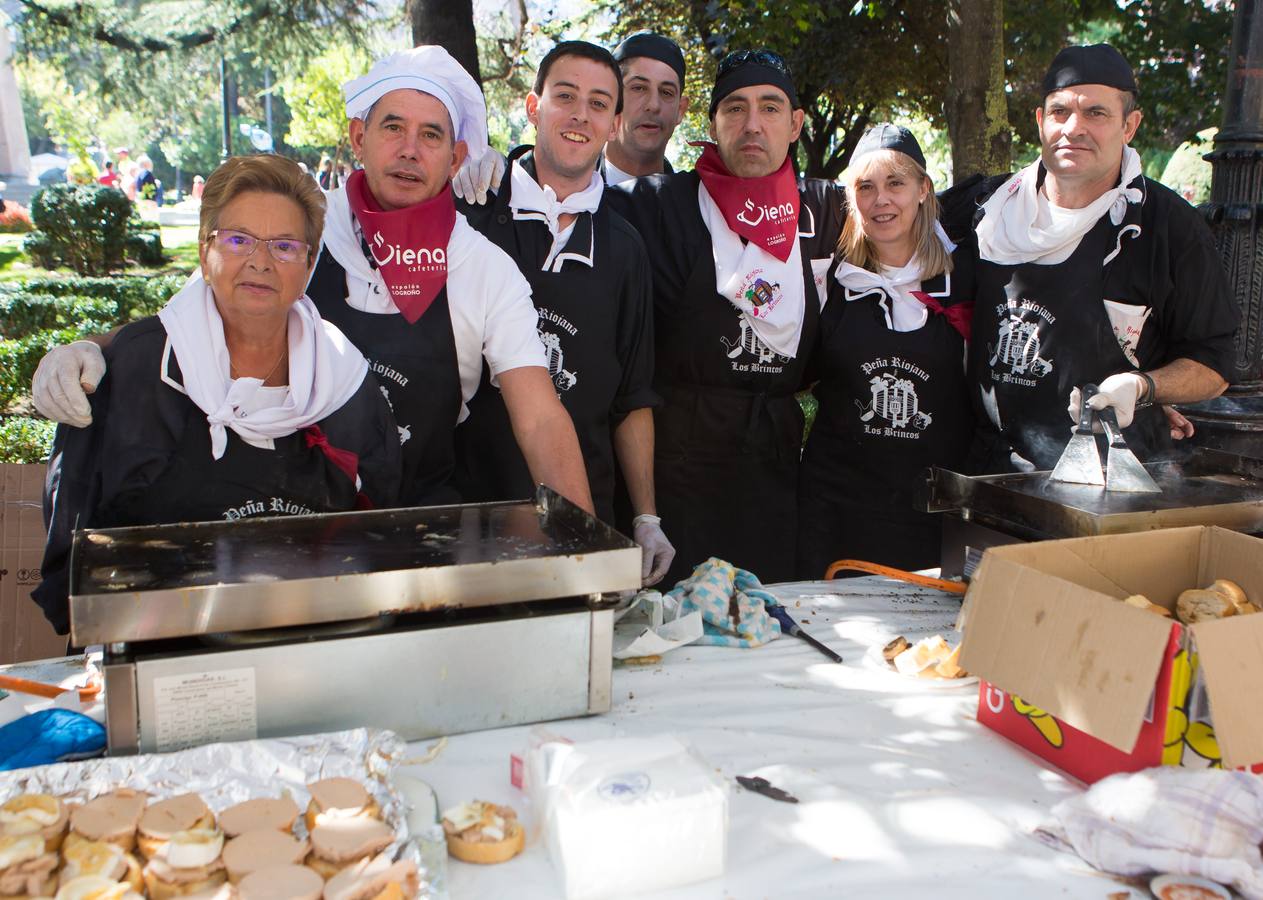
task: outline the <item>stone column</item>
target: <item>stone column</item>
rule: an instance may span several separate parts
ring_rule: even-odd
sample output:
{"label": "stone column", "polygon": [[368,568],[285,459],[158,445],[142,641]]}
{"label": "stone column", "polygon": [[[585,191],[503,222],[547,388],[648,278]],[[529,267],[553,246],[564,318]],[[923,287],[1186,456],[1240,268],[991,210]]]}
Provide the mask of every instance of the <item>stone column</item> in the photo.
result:
{"label": "stone column", "polygon": [[22,106],[12,62],[13,53],[9,33],[9,24],[7,19],[0,17],[0,171],[8,180],[25,182],[29,178],[31,164],[28,137],[25,127]]}

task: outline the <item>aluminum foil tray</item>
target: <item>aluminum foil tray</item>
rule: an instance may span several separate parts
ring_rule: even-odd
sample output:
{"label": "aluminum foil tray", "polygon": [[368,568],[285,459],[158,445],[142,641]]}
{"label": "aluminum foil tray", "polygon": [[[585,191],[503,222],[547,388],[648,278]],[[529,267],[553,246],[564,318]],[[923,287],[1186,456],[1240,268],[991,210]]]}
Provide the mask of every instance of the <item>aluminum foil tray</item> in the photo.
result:
{"label": "aluminum foil tray", "polygon": [[595,594],[639,587],[640,552],[634,543],[543,486],[534,502],[528,501],[179,524],[76,532],[72,553],[70,598],[72,643],[77,646],[284,627],[458,607],[472,607]]}
{"label": "aluminum foil tray", "polygon": [[[395,858],[409,858],[418,864],[422,877],[421,898],[439,898],[445,893],[445,843],[432,790],[422,796],[413,788],[406,797],[393,781],[394,769],[405,761],[406,745],[397,735],[387,730],[359,729],[291,738],[213,744],[172,753],[117,757],[48,765],[0,773],[0,803],[23,792],[49,793],[70,802],[81,802],[123,786],[149,793],[152,801],[190,792],[197,793],[216,814],[240,801],[289,793],[302,810],[310,800],[306,784],[326,777],[350,777],[365,785],[381,808],[383,821],[395,831],[395,841],[387,851]],[[294,826],[299,837],[307,836],[301,815]],[[414,778],[409,785],[421,785]]]}

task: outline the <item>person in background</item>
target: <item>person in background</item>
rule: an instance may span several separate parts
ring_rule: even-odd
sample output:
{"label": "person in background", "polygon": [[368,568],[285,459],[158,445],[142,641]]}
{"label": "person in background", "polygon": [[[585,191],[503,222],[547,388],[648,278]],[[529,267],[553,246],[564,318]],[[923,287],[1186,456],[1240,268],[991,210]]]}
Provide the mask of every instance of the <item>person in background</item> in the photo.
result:
{"label": "person in background", "polygon": [[321,159],[318,170],[317,177],[318,184],[322,189],[327,191],[333,189],[333,161],[326,156]]}
{"label": "person in background", "polygon": [[798,578],[821,579],[830,563],[841,558],[861,559],[912,570],[939,565],[942,517],[913,509],[913,490],[925,467],[938,465],[959,471],[970,445],[974,427],[966,380],[965,349],[973,307],[975,250],[969,228],[953,242],[938,222],[938,204],[922,150],[912,133],[891,123],[873,126],[856,145],[845,176],[847,211],[812,364],[819,409],[806,445],[799,477]]}
{"label": "person in background", "polygon": [[191,192],[193,199],[200,201],[203,195],[205,187],[205,179],[200,175],[195,175],[193,179],[193,184]]}
{"label": "person in background", "polygon": [[649,32],[638,32],[625,39],[612,53],[620,65],[624,95],[623,109],[616,121],[616,131],[606,148],[603,171],[607,185],[619,184],[635,177],[673,172],[665,154],[668,144],[688,107],[688,98],[684,92],[686,70],[684,56],[678,45],[666,37]]}
{"label": "person in background", "polygon": [[108,371],[91,399],[92,421],[88,428],[58,427],[49,466],[44,512],[48,530],[40,584],[33,595],[59,633],[66,634],[69,556],[74,529],[305,514],[394,505],[399,487],[399,447],[392,415],[365,358],[335,326],[323,321],[303,290],[317,259],[326,198],[292,161],[274,155],[228,159],[208,180],[200,211],[199,238],[200,269],[157,315],[123,326],[107,348]]}
{"label": "person in background", "polygon": [[113,161],[107,160],[105,163],[105,169],[101,176],[98,178],[98,182],[103,185],[109,187],[115,187],[120,177],[115,170]]}
{"label": "person in background", "polygon": [[138,171],[137,169],[135,190],[136,198],[147,200],[153,199],[156,188],[156,181],[153,171],[153,162],[146,154],[142,154],[137,160]]}

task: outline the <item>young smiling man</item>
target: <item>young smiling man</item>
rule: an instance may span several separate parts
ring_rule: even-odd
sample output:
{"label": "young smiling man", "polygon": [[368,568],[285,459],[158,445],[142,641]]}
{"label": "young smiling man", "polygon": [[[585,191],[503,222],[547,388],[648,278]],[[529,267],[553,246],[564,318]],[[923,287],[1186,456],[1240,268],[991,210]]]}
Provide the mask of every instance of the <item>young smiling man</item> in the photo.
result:
{"label": "young smiling man", "polygon": [[1136,81],[1128,63],[1113,47],[1102,44],[1066,48],[1055,57],[1043,81],[1044,103],[1035,113],[1041,139],[1041,158],[1016,174],[986,180],[976,223],[980,260],[969,369],[980,424],[970,467],[983,473],[1052,468],[1068,440],[1066,409],[1077,421],[1083,383],[1099,384],[1100,392],[1090,403],[1096,408],[1112,406],[1142,461],[1170,448],[1172,434],[1159,404],[1201,401],[1221,394],[1231,372],[1237,315],[1209,230],[1198,214],[1178,195],[1142,175],[1139,155],[1129,145],[1141,123]]}
{"label": "young smiling man", "polygon": [[[454,465],[454,431],[478,385],[484,358],[505,402],[515,438],[527,462],[533,481],[545,483],[590,511],[591,497],[574,429],[551,384],[528,285],[511,259],[468,225],[452,204],[450,181],[471,148],[479,152],[486,146],[486,104],[476,83],[443,48],[425,45],[378,60],[369,73],[344,85],[351,146],[364,167],[329,195],[322,250],[306,292],[324,318],[336,325],[366,357],[397,419],[403,467],[401,503],[410,506],[459,501],[451,482]],[[81,383],[93,388],[105,369],[99,351],[76,343],[45,356],[33,393],[41,410],[52,419],[81,425],[90,420]]]}
{"label": "young smiling man", "polygon": [[[643,243],[632,227],[605,204],[605,185],[596,165],[613,128],[622,100],[618,66],[608,51],[585,41],[560,42],[541,61],[533,91],[526,98],[526,115],[536,131],[536,145],[519,147],[510,154],[506,176],[487,205],[464,207],[471,224],[514,259],[531,288],[554,385],[577,430],[597,514],[612,523],[616,461],[623,475],[634,511],[633,534],[643,553],[643,577],[646,585],[660,580],[674,553],[656,517],[653,475],[653,353],[649,264]],[[509,421],[501,395],[489,388],[485,372],[483,385],[470,404],[470,416],[457,431],[457,484],[469,499],[492,500],[524,496],[532,487],[527,467],[508,437]]]}
{"label": "young smiling man", "polygon": [[842,223],[840,190],[822,181],[796,179],[790,155],[804,118],[787,65],[777,54],[761,50],[732,53],[720,63],[710,106],[710,131],[715,143],[707,145],[694,171],[636,179],[609,191],[646,242],[654,275],[655,386],[664,403],[655,413],[655,474],[661,515],[679,551],[667,581],[683,577],[711,556],[720,557],[771,582],[793,578],[796,540],[796,483],[804,420],[794,394],[803,386],[805,362],[816,339],[820,302],[816,279],[828,266]]}

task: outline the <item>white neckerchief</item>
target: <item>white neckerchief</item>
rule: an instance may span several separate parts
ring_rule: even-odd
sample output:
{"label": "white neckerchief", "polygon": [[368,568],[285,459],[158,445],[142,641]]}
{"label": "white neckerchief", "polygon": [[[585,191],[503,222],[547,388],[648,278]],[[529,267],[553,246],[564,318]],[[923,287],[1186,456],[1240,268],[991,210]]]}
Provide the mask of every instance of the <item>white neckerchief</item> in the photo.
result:
{"label": "white neckerchief", "polygon": [[[345,186],[326,193],[327,210],[321,244],[346,272],[347,304],[356,310],[376,314],[399,314],[379,269],[375,269],[364,254],[362,232],[346,197]],[[450,282],[455,269],[478,243],[477,235],[459,211],[447,246],[447,263]]]}
{"label": "white neckerchief", "polygon": [[[911,293],[920,289],[922,278],[922,264],[915,254],[908,263],[899,267],[881,266],[879,273],[858,267],[843,260],[839,262],[834,275],[835,280],[847,289],[846,300],[851,301],[870,295],[875,291],[881,292],[889,301],[881,304],[888,328],[897,332],[915,331],[927,322],[929,309]],[[934,225],[935,234],[950,256],[957,248],[937,221]]]}
{"label": "white neckerchief", "polygon": [[[699,180],[699,210],[711,237],[717,290],[738,309],[764,343],[778,354],[792,358],[797,355],[805,309],[805,289],[800,240],[795,239],[788,259],[784,263],[753,241],[745,242],[728,226],[723,214]],[[766,303],[755,303],[749,296],[759,280],[772,288],[773,300]]]}
{"label": "white neckerchief", "polygon": [[637,176],[632,175],[622,170],[610,161],[607,155],[604,160],[604,172],[606,184],[611,186],[634,180]]}
{"label": "white neckerchief", "polygon": [[540,185],[521,164],[520,158],[511,164],[511,183],[509,204],[515,220],[529,220],[540,221],[546,224],[553,239],[551,248],[541,268],[548,271],[558,254],[564,249],[568,229],[560,225],[560,217],[564,214],[578,215],[595,213],[600,205],[605,185],[604,180],[599,172],[594,171],[588,186],[584,189],[571,194],[560,201],[552,187]]}
{"label": "white neckerchief", "polygon": [[[319,422],[343,406],[359,388],[368,370],[366,360],[335,326],[322,320],[310,299],[303,295],[289,309],[287,324],[289,386],[287,395],[281,404],[259,407],[257,393],[265,389],[260,378],[232,378],[222,322],[211,289],[196,270],[182,289],[169,300],[158,315],[168,335],[169,351],[174,353],[184,382],[180,387],[205,414],[209,425],[213,459],[221,459],[226,448],[228,427],[252,445],[271,449],[273,440]],[[167,355],[164,351],[161,377],[167,384]]]}
{"label": "white neckerchief", "polygon": [[1108,212],[1114,225],[1123,222],[1128,203],[1140,203],[1143,199],[1143,191],[1132,183],[1142,175],[1140,156],[1129,146],[1123,147],[1120,183],[1083,209],[1066,209],[1053,206],[1038,188],[1039,160],[1016,173],[997,189],[983,205],[984,216],[975,229],[981,258],[1002,265],[1029,263],[1048,265],[1060,263],[1070,257],[1084,236]]}

